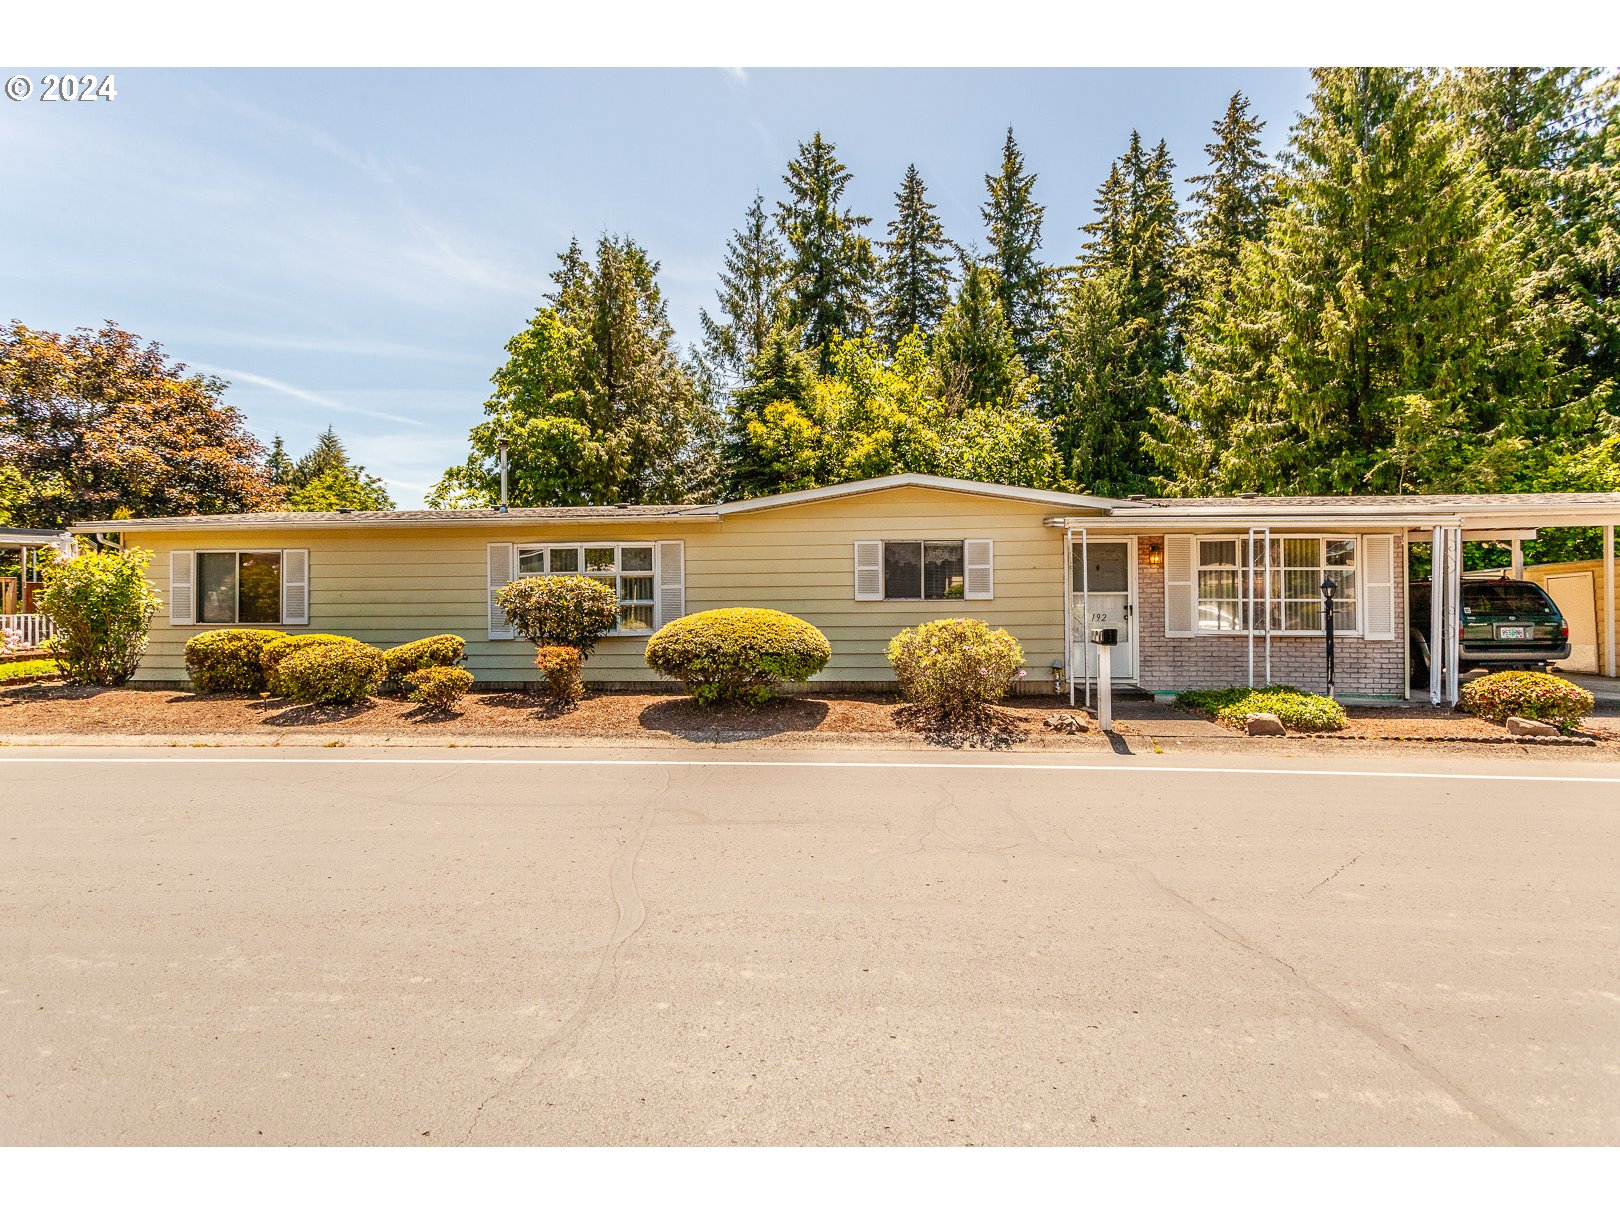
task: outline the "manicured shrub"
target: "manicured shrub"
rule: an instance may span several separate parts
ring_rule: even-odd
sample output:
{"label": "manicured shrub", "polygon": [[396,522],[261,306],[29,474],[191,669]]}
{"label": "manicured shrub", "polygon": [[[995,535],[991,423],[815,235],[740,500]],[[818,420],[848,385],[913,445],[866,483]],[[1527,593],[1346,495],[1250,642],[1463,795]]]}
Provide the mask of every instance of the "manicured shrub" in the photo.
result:
{"label": "manicured shrub", "polygon": [[1552,724],[1566,730],[1577,726],[1582,718],[1593,710],[1596,700],[1591,693],[1564,679],[1546,673],[1522,671],[1504,671],[1474,679],[1462,687],[1458,701],[1460,709],[1491,722],[1502,725],[1511,716]]}
{"label": "manicured shrub", "polygon": [[1205,714],[1226,725],[1242,728],[1251,713],[1270,713],[1276,716],[1285,728],[1306,732],[1327,732],[1342,729],[1347,721],[1343,707],[1328,697],[1309,693],[1287,685],[1272,685],[1264,688],[1230,687],[1220,689],[1182,692],[1176,698],[1176,707]]}
{"label": "manicured shrub", "polygon": [[606,583],[582,576],[522,577],[497,591],[496,599],[517,632],[536,646],[571,646],[580,651],[582,658],[589,658],[599,640],[618,626],[619,606],[616,591]]}
{"label": "manicured shrub", "polygon": [[426,667],[410,671],[403,675],[403,681],[411,688],[409,698],[439,712],[451,711],[468,691],[473,683],[472,673],[457,666],[442,665]]}
{"label": "manicured shrub", "polygon": [[806,681],[824,668],[832,653],[827,638],[811,624],[781,611],[757,608],[728,608],[695,613],[667,623],[648,642],[645,661],[657,673],[683,681],[688,692],[701,704],[730,701],[759,704],[768,700],[780,683]]}
{"label": "manicured shrub", "polygon": [[288,635],[266,644],[261,654],[261,661],[267,681],[272,678],[281,661],[293,653],[309,648],[354,641],[354,639],[338,635],[317,633]]}
{"label": "manicured shrub", "polygon": [[560,703],[566,705],[576,704],[585,692],[581,676],[584,657],[576,647],[559,645],[538,647],[534,664],[544,674],[552,697]]}
{"label": "manicured shrub", "polygon": [[935,620],[900,633],[889,642],[887,656],[904,696],[947,720],[968,720],[980,715],[987,706],[1004,698],[1014,682],[1024,676],[1022,650],[1015,638],[1007,631],[970,617]]}
{"label": "manicured shrub", "polygon": [[53,621],[56,632],[45,647],[70,679],[81,683],[112,686],[125,683],[136,670],[147,649],[149,624],[163,601],[145,575],[152,554],[144,549],[85,551],[74,558],[55,561],[43,568],[42,613]]}
{"label": "manicured shrub", "polygon": [[219,629],[196,634],[186,641],[184,653],[186,668],[197,692],[258,692],[266,686],[262,652],[268,644],[286,638],[288,634],[266,629]]}
{"label": "manicured shrub", "polygon": [[338,640],[296,649],[282,657],[269,676],[269,690],[276,695],[302,704],[353,703],[364,699],[374,691],[383,678],[384,670],[381,654],[375,647],[350,639]]}
{"label": "manicured shrub", "polygon": [[461,664],[465,651],[465,643],[460,636],[445,634],[424,638],[385,650],[382,655],[388,680],[401,681],[411,672],[440,667],[453,667]]}

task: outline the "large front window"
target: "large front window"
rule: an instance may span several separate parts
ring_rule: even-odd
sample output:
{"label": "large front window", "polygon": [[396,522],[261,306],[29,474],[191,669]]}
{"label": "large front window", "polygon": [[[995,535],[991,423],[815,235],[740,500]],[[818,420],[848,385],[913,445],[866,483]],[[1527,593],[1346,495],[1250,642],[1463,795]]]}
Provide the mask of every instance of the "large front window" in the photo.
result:
{"label": "large front window", "polygon": [[517,573],[518,577],[580,575],[596,579],[615,589],[620,602],[620,622],[617,632],[621,634],[652,632],[654,627],[654,550],[652,545],[583,544],[522,546],[517,549]]}
{"label": "large front window", "polygon": [[208,624],[276,624],[281,622],[281,552],[199,552],[196,556],[196,621]]}
{"label": "large front window", "polygon": [[933,600],[962,599],[964,592],[964,541],[884,541],[883,546],[884,570],[884,598],[891,600]]}
{"label": "large front window", "polygon": [[1257,540],[1252,554],[1247,536],[1198,538],[1197,544],[1198,631],[1202,633],[1243,633],[1249,630],[1252,602],[1255,630],[1277,633],[1316,634],[1323,632],[1321,583],[1330,578],[1335,586],[1334,631],[1347,634],[1358,630],[1358,543],[1356,537],[1273,537],[1268,547]]}

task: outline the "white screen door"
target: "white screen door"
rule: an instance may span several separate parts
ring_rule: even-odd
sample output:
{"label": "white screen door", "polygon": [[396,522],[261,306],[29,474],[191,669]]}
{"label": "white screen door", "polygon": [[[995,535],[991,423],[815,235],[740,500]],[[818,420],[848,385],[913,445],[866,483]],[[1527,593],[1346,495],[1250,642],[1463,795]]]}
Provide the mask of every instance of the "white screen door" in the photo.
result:
{"label": "white screen door", "polygon": [[1135,680],[1134,607],[1134,539],[1093,540],[1083,547],[1078,541],[1073,544],[1071,555],[1072,589],[1076,647],[1073,657],[1075,678],[1083,678],[1083,672],[1088,669],[1094,677],[1098,669],[1097,649],[1086,640],[1091,628],[1110,627],[1118,629],[1118,643],[1112,656],[1112,673],[1115,681]]}

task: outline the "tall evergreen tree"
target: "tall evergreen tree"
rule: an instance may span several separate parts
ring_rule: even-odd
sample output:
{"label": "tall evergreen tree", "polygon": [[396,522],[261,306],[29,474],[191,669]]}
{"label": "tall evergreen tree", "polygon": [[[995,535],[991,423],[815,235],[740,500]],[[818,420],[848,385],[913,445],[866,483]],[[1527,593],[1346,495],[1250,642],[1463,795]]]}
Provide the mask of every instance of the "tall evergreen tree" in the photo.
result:
{"label": "tall evergreen tree", "polygon": [[987,259],[997,275],[997,290],[1021,361],[1032,370],[1039,370],[1043,360],[1043,339],[1047,324],[1052,274],[1037,256],[1042,243],[1044,206],[1034,201],[1033,195],[1037,174],[1026,172],[1022,153],[1009,126],[1005,137],[1000,173],[984,177],[988,197],[980,212],[989,229],[990,251]]}
{"label": "tall evergreen tree", "polygon": [[1082,229],[1088,237],[1076,275],[1063,291],[1045,407],[1055,426],[1072,477],[1100,492],[1139,492],[1151,487],[1155,466],[1148,444],[1153,417],[1170,406],[1163,377],[1179,369],[1181,357],[1181,315],[1184,292],[1181,279],[1182,233],[1173,182],[1174,165],[1163,140],[1149,151],[1133,130],[1126,154],[1114,163],[1097,196],[1097,218]]}
{"label": "tall evergreen tree", "polygon": [[800,350],[796,334],[779,326],[771,330],[749,370],[748,383],[732,392],[721,453],[724,470],[724,498],[732,500],[776,492],[784,487],[782,470],[763,453],[760,439],[761,429],[771,425],[770,406],[801,407],[811,391],[815,377],[808,354]]}
{"label": "tall evergreen tree", "polygon": [[1187,179],[1196,188],[1190,198],[1195,207],[1186,259],[1187,265],[1185,288],[1191,301],[1200,301],[1225,294],[1243,244],[1262,238],[1275,198],[1271,167],[1259,137],[1266,124],[1251,115],[1249,100],[1240,92],[1235,92],[1223,117],[1213,124],[1214,141],[1204,147],[1210,165],[1207,172]]}
{"label": "tall evergreen tree", "polygon": [[1189,368],[1173,380],[1180,412],[1160,411],[1165,482],[1175,492],[1255,490],[1302,493],[1469,491],[1512,485],[1524,446],[1523,417],[1564,392],[1563,379],[1543,348],[1534,316],[1514,294],[1525,268],[1502,198],[1424,73],[1384,68],[1318,69],[1311,108],[1294,130],[1281,184],[1281,203],[1262,242],[1244,248],[1227,303],[1199,317],[1189,338]]}
{"label": "tall evergreen tree", "polygon": [[294,462],[287,452],[284,440],[279,433],[273,437],[271,448],[266,460],[266,473],[269,483],[273,486],[285,488],[289,483],[292,476]]}
{"label": "tall evergreen tree", "polygon": [[824,139],[818,130],[809,142],[801,144],[783,179],[788,189],[788,199],[778,204],[776,223],[789,248],[787,323],[799,332],[806,348],[815,352],[819,366],[828,367],[834,336],[863,334],[870,324],[869,295],[875,271],[875,261],[870,241],[862,232],[871,220],[842,205],[843,196],[853,175],[837,157],[835,145]]}
{"label": "tall evergreen tree", "polygon": [[984,405],[1017,408],[1026,403],[1034,388],[1033,377],[1027,375],[1019,358],[999,295],[997,276],[988,266],[965,266],[961,291],[944,315],[934,337],[932,354],[939,375],[941,396],[953,411]]}
{"label": "tall evergreen tree", "polygon": [[954,276],[952,266],[953,246],[946,236],[914,163],[908,168],[896,198],[896,216],[887,226],[889,239],[878,243],[885,255],[880,269],[881,292],[876,309],[880,338],[892,348],[914,328],[932,334],[949,303]]}
{"label": "tall evergreen tree", "polygon": [[744,380],[773,328],[785,321],[785,252],[770,223],[762,195],[757,194],[746,212],[744,221],[728,242],[718,293],[719,320],[703,309],[699,317],[703,335],[702,357],[705,364],[726,385]]}
{"label": "tall evergreen tree", "polygon": [[[292,511],[369,510],[391,510],[395,504],[382,479],[368,473],[364,467],[350,461],[346,448],[330,425],[317,439],[311,450],[287,468],[282,484],[287,492],[287,505]],[[270,460],[273,477],[279,461],[286,461],[284,445],[277,435]]]}
{"label": "tall evergreen tree", "polygon": [[553,291],[527,328],[507,343],[508,361],[491,377],[496,391],[484,406],[487,419],[471,430],[472,454],[465,464],[448,470],[429,498],[436,505],[491,503],[497,492],[496,442],[503,437],[510,443],[510,501],[517,506],[692,501],[713,494],[718,421],[674,347],[674,336],[656,277],[659,265],[630,237],[601,237],[593,264],[574,242],[562,256]]}

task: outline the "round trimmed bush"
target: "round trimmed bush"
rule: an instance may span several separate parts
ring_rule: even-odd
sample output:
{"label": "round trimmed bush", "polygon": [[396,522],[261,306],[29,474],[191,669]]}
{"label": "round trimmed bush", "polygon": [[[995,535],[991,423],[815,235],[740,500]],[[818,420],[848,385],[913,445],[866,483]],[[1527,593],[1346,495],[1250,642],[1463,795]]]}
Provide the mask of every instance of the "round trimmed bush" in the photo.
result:
{"label": "round trimmed bush", "polygon": [[578,575],[522,578],[508,584],[496,593],[496,600],[517,632],[536,646],[571,646],[580,651],[583,658],[589,658],[599,640],[619,626],[619,599],[612,586],[596,579]]}
{"label": "round trimmed bush", "polygon": [[972,719],[1009,692],[1014,682],[1024,676],[1023,653],[1017,640],[1007,631],[970,617],[935,620],[901,632],[890,641],[886,654],[905,698],[923,706],[946,719]]}
{"label": "round trimmed bush", "polygon": [[354,639],[338,635],[318,633],[287,635],[274,641],[266,643],[261,654],[261,662],[267,681],[272,678],[281,661],[291,654],[307,648],[350,642]]}
{"label": "round trimmed bush", "polygon": [[571,646],[542,646],[537,649],[535,665],[545,676],[552,696],[563,705],[574,705],[582,697],[584,689],[581,677],[583,659],[579,650]]}
{"label": "round trimmed bush", "polygon": [[1593,710],[1596,700],[1591,693],[1564,679],[1546,673],[1523,671],[1502,671],[1470,681],[1461,689],[1458,705],[1462,710],[1499,725],[1504,724],[1509,717],[1518,717],[1555,725],[1566,730],[1577,726],[1582,718]]}
{"label": "round trimmed bush", "polygon": [[263,662],[263,651],[268,644],[287,638],[287,634],[275,630],[259,629],[219,629],[196,634],[187,640],[184,652],[185,666],[197,692],[256,692],[264,689],[266,676]]}
{"label": "round trimmed bush", "polygon": [[437,711],[446,712],[452,710],[471,688],[473,678],[472,673],[460,667],[446,665],[421,668],[406,673],[402,679],[412,689],[408,698]]}
{"label": "round trimmed bush", "polygon": [[645,661],[657,673],[682,681],[697,702],[740,701],[757,704],[767,701],[781,683],[806,681],[823,669],[832,655],[828,639],[810,623],[783,612],[758,608],[724,608],[684,616],[664,625],[648,642]]}
{"label": "round trimmed bush", "polygon": [[385,650],[382,655],[387,678],[396,681],[402,680],[412,672],[439,667],[453,667],[459,665],[465,654],[465,642],[457,635],[445,634],[425,638]]}
{"label": "round trimmed bush", "polygon": [[355,703],[368,697],[382,681],[384,670],[381,653],[375,647],[350,639],[338,640],[296,649],[282,657],[269,676],[269,689],[274,694],[300,704]]}

